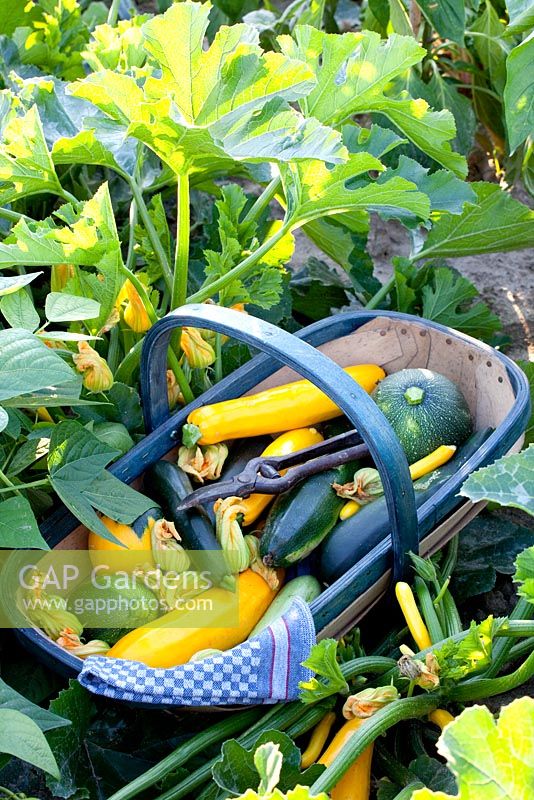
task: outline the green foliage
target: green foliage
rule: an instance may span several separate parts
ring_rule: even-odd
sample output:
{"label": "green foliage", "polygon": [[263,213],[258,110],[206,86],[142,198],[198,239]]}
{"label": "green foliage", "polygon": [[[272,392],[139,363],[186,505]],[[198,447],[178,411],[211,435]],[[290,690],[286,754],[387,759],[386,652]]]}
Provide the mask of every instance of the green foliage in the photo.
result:
{"label": "green foliage", "polygon": [[348,691],[348,685],[341,671],[337,658],[337,642],[332,639],[324,639],[312,647],[310,655],[302,665],[314,671],[315,676],[308,681],[300,683],[300,698],[303,703],[312,703],[338,693],[344,693]]}
{"label": "green foliage", "polygon": [[105,468],[119,453],[100,440],[76,421],[65,421],[55,426],[51,437],[48,458],[50,481],[54,489],[65,504],[87,527],[110,541],[116,541],[114,537],[101,522],[94,509],[120,522],[129,524],[153,506],[153,502],[113,476]]}
{"label": "green foliage", "polygon": [[[251,748],[245,748],[235,740],[229,740],[223,743],[221,750],[221,757],[214,765],[212,769],[213,778],[219,787],[230,796],[241,795],[249,789],[257,788],[261,780],[265,780],[263,776],[266,760],[272,757],[271,746],[277,749],[283,759],[274,784],[284,793],[298,786],[310,786],[324,770],[324,766],[316,764],[301,772],[301,752],[288,735],[276,730],[271,730],[261,734]],[[267,793],[265,786],[261,794]],[[262,763],[258,763],[260,758]]]}
{"label": "green foliage", "polygon": [[61,691],[56,699],[50,703],[50,710],[73,723],[67,728],[59,728],[49,733],[49,742],[59,767],[59,775],[47,779],[47,785],[55,797],[67,800],[72,797],[88,799],[91,795],[89,789],[91,777],[84,750],[86,734],[94,712],[94,707],[86,690],[77,681],[69,681],[69,687]]}
{"label": "green foliage", "polygon": [[519,554],[515,563],[516,567],[516,571],[514,575],[514,580],[518,585],[518,593],[531,603],[534,603],[534,545]]}
{"label": "green foliage", "polygon": [[474,622],[471,622],[468,635],[457,642],[450,640],[439,649],[433,652],[439,664],[440,681],[442,684],[455,683],[488,667],[491,662],[494,635],[499,625],[491,616],[478,625]]}
{"label": "green foliage", "polygon": [[495,513],[483,512],[467,525],[459,535],[459,541],[457,562],[454,570],[451,588],[453,595],[458,601],[490,591],[494,587],[497,575],[512,575],[514,571],[514,561],[519,553],[534,542],[534,532],[525,525],[519,525],[509,519]]}
{"label": "green foliage", "polygon": [[497,503],[502,506],[508,506],[520,509],[534,515],[534,445],[530,444],[528,448],[520,453],[504,456],[493,464],[478,470],[469,477],[462,487],[460,494],[476,502],[483,500],[487,500]]}
{"label": "green foliage", "polygon": [[48,743],[41,729],[30,717],[17,710],[10,708],[0,708],[0,752],[15,756],[43,770],[55,778],[59,777],[58,766]]}
{"label": "green foliage", "polygon": [[[531,733],[534,722],[534,699],[524,696],[501,708],[497,722],[489,710],[482,706],[465,709],[443,732],[438,742],[438,751],[446,759],[451,770],[457,778],[459,792],[455,797],[459,800],[526,800],[530,797],[534,780],[534,747]],[[454,800],[452,796],[425,788],[414,791],[413,800]]]}

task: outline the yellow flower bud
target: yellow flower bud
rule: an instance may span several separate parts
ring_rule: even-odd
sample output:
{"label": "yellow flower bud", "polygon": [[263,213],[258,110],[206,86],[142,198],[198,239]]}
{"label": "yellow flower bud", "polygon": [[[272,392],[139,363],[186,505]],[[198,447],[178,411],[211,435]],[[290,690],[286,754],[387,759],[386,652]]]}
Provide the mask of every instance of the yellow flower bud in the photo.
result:
{"label": "yellow flower bud", "polygon": [[353,481],[342,485],[335,483],[331,486],[340,497],[347,499],[355,499],[361,505],[371,501],[383,494],[383,486],[378,471],[373,468],[362,468],[355,473]]}
{"label": "yellow flower bud", "polygon": [[365,689],[347,698],[343,708],[343,716],[348,720],[356,718],[367,718],[371,716],[386,705],[398,699],[399,694],[395,686],[391,685]]}
{"label": "yellow flower bud", "polygon": [[231,497],[218,500],[214,505],[216,517],[216,532],[217,538],[224,552],[226,562],[231,573],[240,573],[248,568],[250,561],[250,552],[237,519],[238,514],[244,514],[244,508],[241,503],[241,499],[236,497]]}
{"label": "yellow flower bud", "polygon": [[203,339],[200,331],[195,328],[183,327],[181,335],[181,347],[191,368],[205,368],[214,363],[216,356],[213,347]]}
{"label": "yellow flower bud", "polygon": [[265,565],[259,553],[259,539],[253,534],[247,534],[243,537],[249,550],[249,566],[252,571],[262,576],[272,590],[278,590],[280,583],[280,578],[276,569]]}
{"label": "yellow flower bud", "polygon": [[101,640],[92,640],[84,644],[81,641],[78,635],[71,629],[67,628],[62,631],[60,636],[56,641],[56,643],[73,655],[83,659],[93,655],[104,655],[110,648],[109,644]]}
{"label": "yellow flower bud", "polygon": [[127,325],[136,333],[142,333],[147,331],[151,326],[151,322],[149,316],[138,292],[134,285],[127,278],[117,298],[116,304],[117,308],[124,304],[123,317]]}
{"label": "yellow flower bud", "polygon": [[178,466],[184,471],[194,476],[200,483],[204,483],[204,479],[215,480],[220,477],[222,468],[228,455],[228,447],[223,443],[219,443],[213,445],[189,447],[182,446],[179,450]]}
{"label": "yellow flower bud", "polygon": [[51,291],[56,292],[61,292],[65,287],[69,279],[74,276],[74,264],[63,263],[61,264],[52,265],[51,270]]}
{"label": "yellow flower bud", "polygon": [[161,519],[156,521],[150,520],[151,536],[151,544],[152,550],[156,563],[163,571],[167,571],[171,570],[178,573],[186,571],[190,564],[189,558],[183,547],[179,544],[181,538],[173,522],[169,522],[165,519]]}
{"label": "yellow flower bud", "polygon": [[86,342],[78,342],[78,348],[79,354],[72,357],[78,371],[83,374],[83,384],[89,391],[96,392],[107,391],[113,386],[113,376],[111,371],[105,360]]}
{"label": "yellow flower bud", "polygon": [[33,587],[24,594],[24,603],[23,612],[34,626],[41,629],[55,642],[63,630],[67,629],[79,637],[83,631],[83,627],[77,617],[68,610],[66,599],[58,595],[49,595],[42,589],[43,575],[36,570],[31,573],[30,585]]}

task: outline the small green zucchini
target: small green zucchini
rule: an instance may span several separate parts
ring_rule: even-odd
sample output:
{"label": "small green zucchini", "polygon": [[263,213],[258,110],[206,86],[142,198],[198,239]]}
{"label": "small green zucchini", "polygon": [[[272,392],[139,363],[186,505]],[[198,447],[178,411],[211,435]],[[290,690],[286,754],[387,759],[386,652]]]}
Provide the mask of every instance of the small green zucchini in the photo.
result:
{"label": "small green zucchini", "polygon": [[318,580],[313,575],[304,575],[295,578],[287,583],[281,590],[270,605],[267,611],[259,621],[247,638],[251,638],[258,634],[265,628],[288,611],[295,597],[299,597],[308,603],[315,599],[321,592],[321,587]]}
{"label": "small green zucchini", "polygon": [[288,566],[305,557],[320,544],[335,524],[344,502],[331,487],[333,483],[344,483],[351,479],[359,465],[352,462],[313,476],[277,498],[269,514],[260,542],[260,555],[267,566],[271,567]]}

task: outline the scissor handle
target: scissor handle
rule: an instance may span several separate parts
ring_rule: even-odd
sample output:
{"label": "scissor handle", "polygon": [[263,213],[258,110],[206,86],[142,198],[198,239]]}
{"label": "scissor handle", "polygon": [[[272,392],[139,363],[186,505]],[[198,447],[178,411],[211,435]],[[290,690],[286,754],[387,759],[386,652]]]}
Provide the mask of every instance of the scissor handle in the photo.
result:
{"label": "scissor handle", "polygon": [[[408,551],[418,552],[418,527],[413,488],[406,456],[395,433],[369,395],[337,364],[311,345],[266,321],[212,304],[190,304],[176,309],[157,322],[146,334],[142,350],[140,383],[146,427],[149,432],[164,423],[169,415],[166,380],[167,352],[173,330],[184,326],[204,328],[235,338],[271,356],[312,382],[332,400],[346,415],[361,435],[368,447],[381,477],[390,518],[393,547],[393,577],[395,581],[405,574],[408,566]],[[191,411],[204,403],[201,397],[188,406]]]}

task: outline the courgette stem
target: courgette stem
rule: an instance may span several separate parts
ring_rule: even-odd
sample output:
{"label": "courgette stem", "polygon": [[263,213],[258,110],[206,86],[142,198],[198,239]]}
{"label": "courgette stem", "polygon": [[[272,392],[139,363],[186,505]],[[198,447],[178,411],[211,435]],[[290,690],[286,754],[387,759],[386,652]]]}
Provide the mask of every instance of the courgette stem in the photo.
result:
{"label": "courgette stem", "polygon": [[[503,639],[496,642],[493,648],[493,654],[492,663],[486,671],[484,677],[491,678],[496,677],[506,662],[513,646],[513,638]],[[509,620],[528,620],[534,617],[534,605],[523,598],[519,598],[514,608],[509,616]]]}
{"label": "courgette stem", "polygon": [[163,778],[175,768],[185,763],[190,759],[210,746],[235,734],[257,719],[262,709],[248,709],[243,712],[231,715],[204,731],[198,734],[179,746],[171,753],[151,768],[112,795],[108,800],[128,800],[150,787]]}
{"label": "courgette stem", "polygon": [[311,787],[310,793],[328,792],[335,786],[359,755],[382,734],[401,721],[425,716],[437,707],[440,701],[440,695],[436,693],[431,695],[421,695],[416,697],[400,699],[382,708],[366,721],[361,727],[357,729],[333,761],[314,783]]}
{"label": "courgette stem", "polygon": [[[289,729],[291,725],[295,723],[304,716],[302,703],[298,701],[285,705],[275,706],[236,740],[245,747],[250,747],[256,740],[259,734],[267,730],[274,729],[285,731]],[[153,800],[178,800],[196,789],[206,781],[210,779],[212,766],[219,759],[213,758],[204,764],[176,785]],[[110,798],[110,800],[117,800],[117,798]]]}
{"label": "courgette stem", "polygon": [[346,679],[350,680],[360,675],[369,673],[382,674],[395,667],[397,663],[395,659],[383,656],[364,656],[346,662],[340,665],[341,672]]}
{"label": "courgette stem", "polygon": [[441,641],[445,636],[439,620],[427,585],[421,577],[415,576],[414,585],[422,615],[429,633],[432,642]]}
{"label": "courgette stem", "polygon": [[460,633],[463,627],[461,619],[455,602],[451,593],[448,589],[443,593],[442,605],[445,615],[447,631],[445,632],[450,636]]}
{"label": "courgette stem", "polygon": [[534,676],[534,651],[532,651],[525,661],[513,672],[500,677],[474,679],[464,684],[460,684],[449,691],[447,695],[447,699],[457,702],[464,702],[478,700],[502,694],[513,690],[521,685]]}
{"label": "courgette stem", "polygon": [[177,217],[176,240],[173,285],[171,299],[171,311],[185,303],[187,292],[189,258],[190,214],[189,174],[177,174]]}
{"label": "courgette stem", "polygon": [[424,784],[419,781],[414,781],[408,785],[403,788],[392,800],[411,800],[413,794],[416,790],[425,788]]}

